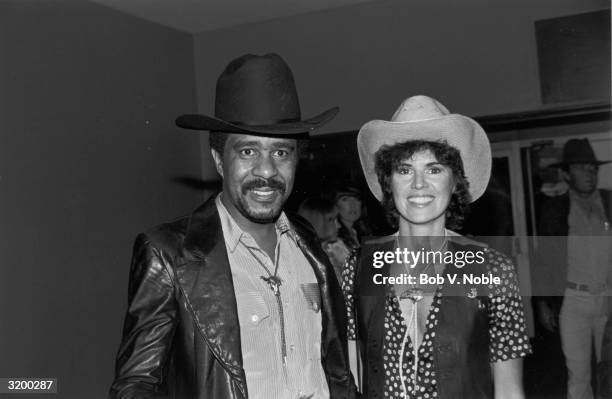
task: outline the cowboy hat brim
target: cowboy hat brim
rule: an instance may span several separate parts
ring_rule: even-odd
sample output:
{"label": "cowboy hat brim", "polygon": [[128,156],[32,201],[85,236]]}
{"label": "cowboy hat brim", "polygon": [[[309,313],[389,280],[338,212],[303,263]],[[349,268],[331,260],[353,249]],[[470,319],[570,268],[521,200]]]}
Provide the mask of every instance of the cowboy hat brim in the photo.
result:
{"label": "cowboy hat brim", "polygon": [[593,164],[599,166],[605,164],[611,163],[612,161],[612,160],[603,161],[588,159],[584,159],[586,160],[575,160],[568,162],[565,161],[553,163],[554,164],[547,165],[547,167],[555,168],[559,168],[573,164],[580,164],[578,163],[587,164]]}
{"label": "cowboy hat brim", "polygon": [[490,145],[487,135],[480,125],[470,118],[457,114],[450,114],[435,118],[406,122],[395,122],[379,120],[370,121],[360,129],[357,140],[357,145],[361,163],[368,186],[375,197],[380,201],[383,197],[382,190],[375,171],[375,154],[384,145],[391,146],[395,144],[416,140],[433,141],[445,141],[449,145],[459,150],[463,164],[464,172],[469,184],[469,191],[472,202],[479,198],[485,191],[489,181],[492,161]]}
{"label": "cowboy hat brim", "polygon": [[266,125],[250,125],[233,123],[214,117],[196,114],[188,114],[179,116],[175,121],[176,125],[182,128],[194,130],[202,130],[215,131],[227,133],[250,134],[273,135],[283,136],[298,135],[307,133],[322,126],[330,121],[336,116],[339,111],[339,107],[334,107],[314,117],[304,120],[288,122],[273,123]]}

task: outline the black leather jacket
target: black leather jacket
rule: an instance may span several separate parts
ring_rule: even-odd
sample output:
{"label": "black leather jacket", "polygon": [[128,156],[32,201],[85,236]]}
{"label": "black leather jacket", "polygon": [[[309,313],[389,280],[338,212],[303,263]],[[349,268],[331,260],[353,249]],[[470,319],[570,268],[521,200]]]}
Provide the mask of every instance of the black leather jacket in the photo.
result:
{"label": "black leather jacket", "polygon": [[[190,216],[161,226],[137,237],[131,267],[128,295],[129,302],[124,326],[122,342],[117,355],[115,379],[110,390],[110,398],[125,399],[147,398],[216,399],[249,397],[243,368],[237,308],[230,268],[219,217],[213,197]],[[321,350],[323,366],[332,398],[353,398],[356,392],[349,369],[346,342],[346,319],[343,299],[331,266],[314,237],[298,218],[289,217],[298,237],[298,244],[313,268],[321,289],[322,319],[322,339]]]}

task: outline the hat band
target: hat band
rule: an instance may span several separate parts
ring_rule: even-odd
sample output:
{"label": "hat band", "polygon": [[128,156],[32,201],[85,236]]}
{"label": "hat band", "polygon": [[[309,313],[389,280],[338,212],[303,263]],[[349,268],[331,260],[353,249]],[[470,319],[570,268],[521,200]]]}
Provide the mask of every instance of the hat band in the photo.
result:
{"label": "hat band", "polygon": [[595,164],[603,162],[596,159],[597,158],[587,157],[582,157],[584,158],[578,157],[573,157],[575,158],[570,158],[563,161],[563,163],[569,164],[578,163],[590,163]]}
{"label": "hat band", "polygon": [[234,125],[243,126],[258,126],[273,125],[291,123],[299,122],[301,120],[298,118],[290,118],[286,119],[269,120],[246,121],[245,120],[239,121],[226,121]]}

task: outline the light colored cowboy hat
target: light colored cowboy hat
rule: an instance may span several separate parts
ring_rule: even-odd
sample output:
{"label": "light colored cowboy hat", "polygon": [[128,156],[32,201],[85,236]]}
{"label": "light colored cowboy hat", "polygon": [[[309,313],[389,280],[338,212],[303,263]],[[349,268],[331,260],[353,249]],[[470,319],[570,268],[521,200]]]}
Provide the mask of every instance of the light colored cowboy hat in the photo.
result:
{"label": "light colored cowboy hat", "polygon": [[414,140],[436,141],[445,141],[449,145],[459,150],[463,164],[465,175],[469,184],[469,192],[473,201],[480,197],[485,191],[489,181],[492,161],[490,143],[484,130],[477,122],[470,118],[459,114],[451,114],[446,107],[434,99],[430,97],[420,95],[411,97],[405,100],[392,117],[391,121],[375,120],[368,122],[360,129],[357,139],[357,145],[362,168],[369,187],[374,196],[380,201],[384,197],[375,170],[375,153],[384,145],[392,145]]}

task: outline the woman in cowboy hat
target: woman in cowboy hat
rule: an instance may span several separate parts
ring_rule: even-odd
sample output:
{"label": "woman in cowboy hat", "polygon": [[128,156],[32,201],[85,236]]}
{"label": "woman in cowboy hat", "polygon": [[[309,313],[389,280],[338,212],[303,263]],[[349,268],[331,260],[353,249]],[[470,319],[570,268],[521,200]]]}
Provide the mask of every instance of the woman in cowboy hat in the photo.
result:
{"label": "woman in cowboy hat", "polygon": [[370,189],[386,210],[390,223],[399,230],[396,234],[364,244],[360,254],[351,257],[342,279],[349,310],[349,335],[357,340],[363,363],[363,390],[368,397],[431,398],[520,398],[524,396],[521,382],[522,358],[530,352],[515,270],[511,260],[497,251],[455,233],[449,229],[457,228],[468,204],[484,194],[490,176],[491,162],[490,144],[484,131],[474,120],[448,111],[442,104],[427,96],[415,96],[405,100],[390,121],[372,120],[361,127],[357,141],[361,164]]}

